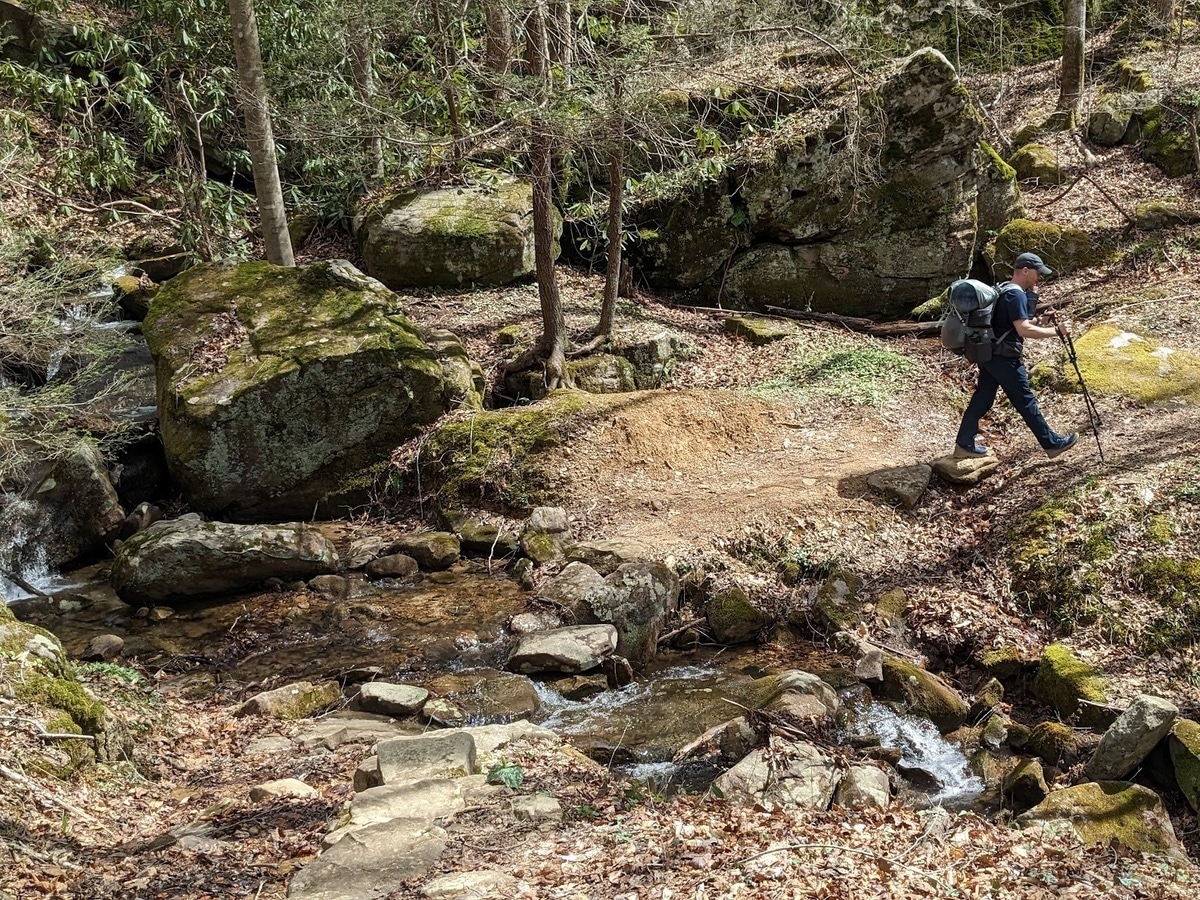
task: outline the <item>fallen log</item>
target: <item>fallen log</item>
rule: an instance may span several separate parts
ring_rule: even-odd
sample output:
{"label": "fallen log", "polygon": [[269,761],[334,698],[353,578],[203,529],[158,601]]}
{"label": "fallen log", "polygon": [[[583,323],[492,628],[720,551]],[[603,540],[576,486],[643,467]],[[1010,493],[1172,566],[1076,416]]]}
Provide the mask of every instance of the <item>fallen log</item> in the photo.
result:
{"label": "fallen log", "polygon": [[879,337],[885,337],[933,335],[939,333],[940,327],[938,321],[914,322],[880,322],[870,319],[830,313],[791,310],[767,305],[766,309],[775,315],[800,321],[815,321],[841,325],[852,331]]}

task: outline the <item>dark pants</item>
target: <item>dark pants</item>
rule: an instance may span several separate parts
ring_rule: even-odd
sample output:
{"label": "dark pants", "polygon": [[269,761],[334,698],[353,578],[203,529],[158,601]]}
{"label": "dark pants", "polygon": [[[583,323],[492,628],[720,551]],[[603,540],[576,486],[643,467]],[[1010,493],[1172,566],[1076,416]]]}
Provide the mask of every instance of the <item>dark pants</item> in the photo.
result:
{"label": "dark pants", "polygon": [[957,444],[964,447],[974,447],[981,418],[991,409],[995,401],[998,389],[1002,388],[1014,407],[1022,417],[1043,449],[1050,449],[1062,442],[1061,438],[1052,431],[1040,411],[1022,358],[1005,357],[996,355],[989,362],[979,364],[978,383],[966,410],[957,437]]}

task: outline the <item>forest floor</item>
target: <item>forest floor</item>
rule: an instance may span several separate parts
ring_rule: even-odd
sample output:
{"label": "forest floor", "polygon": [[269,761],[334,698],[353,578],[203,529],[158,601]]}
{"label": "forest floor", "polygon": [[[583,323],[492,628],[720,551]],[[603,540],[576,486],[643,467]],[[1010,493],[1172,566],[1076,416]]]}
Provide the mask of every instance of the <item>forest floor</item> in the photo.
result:
{"label": "forest floor", "polygon": [[[619,335],[630,339],[668,328],[685,336],[697,352],[675,371],[670,392],[633,396],[628,405],[574,443],[562,462],[573,475],[571,511],[580,536],[637,536],[672,554],[719,558],[723,575],[770,595],[783,589],[754,566],[755,551],[792,541],[818,571],[845,564],[864,576],[870,592],[900,586],[909,594],[912,638],[967,690],[975,686],[970,658],[980,648],[1013,644],[1031,654],[1067,632],[1013,592],[1004,550],[1013,526],[1049,500],[1080,497],[1077,519],[1109,512],[1132,523],[1151,515],[1200,479],[1194,467],[1200,412],[1190,405],[1144,407],[1116,396],[1099,396],[1105,465],[1090,434],[1060,460],[1048,461],[1003,401],[985,423],[984,438],[1002,462],[999,472],[969,490],[935,483],[915,511],[900,511],[869,493],[864,478],[878,469],[929,461],[948,452],[973,379],[970,367],[925,339],[878,341],[824,326],[797,325],[793,336],[759,349],[723,331],[724,313],[691,309],[688,297],[642,297],[622,304]],[[521,880],[514,895],[543,898],[799,897],[1195,898],[1200,874],[1193,863],[1080,845],[1071,837],[1016,830],[969,813],[897,808],[877,813],[784,813],[734,806],[710,796],[662,798],[558,753],[527,751],[523,793],[546,791],[560,797],[567,814],[563,824],[511,829],[496,808],[483,807],[457,825],[445,870],[500,869]],[[315,854],[327,822],[345,799],[363,747],[265,760],[245,752],[253,739],[299,727],[233,717],[226,698],[183,698],[127,671],[96,667],[84,677],[139,734],[133,764],[20,784],[0,778],[0,897],[155,898],[282,897],[291,873]],[[1103,151],[1091,170],[1066,136],[1057,146],[1076,182],[1060,186],[1022,185],[1035,217],[1116,234],[1115,250],[1105,263],[1049,282],[1042,297],[1062,301],[1078,332],[1108,319],[1181,349],[1200,350],[1200,300],[1194,291],[1200,244],[1189,228],[1123,235],[1125,216],[1144,200],[1170,198],[1194,209],[1200,202],[1195,178],[1167,180],[1127,147]],[[532,285],[485,291],[412,293],[404,302],[415,321],[456,330],[493,378],[505,358],[491,337],[500,326],[523,322],[536,334],[539,299]],[[1200,716],[1195,646],[1152,654],[1116,640],[1104,628],[1082,624],[1069,637],[1073,647],[1110,674],[1116,702],[1146,691],[1173,699],[1188,716]],[[1053,102],[1054,69],[1049,65],[1022,71],[1020,80],[978,79],[971,88],[988,102],[989,128],[1008,134]],[[848,348],[910,363],[816,391],[788,380],[796,365]],[[583,341],[599,308],[600,276],[566,268],[562,280],[570,330]],[[302,777],[320,792],[320,799],[250,804],[249,786],[279,777]],[[19,720],[30,711],[2,699],[4,761],[34,754],[40,742]],[[1087,424],[1080,395],[1042,390],[1043,410],[1061,432]],[[1170,502],[1180,556],[1195,556],[1199,513],[1194,502]],[[185,849],[167,832],[189,821],[204,821],[219,844]],[[1173,808],[1175,827],[1193,854],[1200,826],[1190,810]],[[1118,551],[1131,559],[1144,551],[1141,534],[1129,524]],[[1135,621],[1154,616],[1131,590],[1122,613]],[[1060,355],[1057,343],[1032,344],[1031,363]],[[338,242],[316,242],[305,253],[325,256]]]}

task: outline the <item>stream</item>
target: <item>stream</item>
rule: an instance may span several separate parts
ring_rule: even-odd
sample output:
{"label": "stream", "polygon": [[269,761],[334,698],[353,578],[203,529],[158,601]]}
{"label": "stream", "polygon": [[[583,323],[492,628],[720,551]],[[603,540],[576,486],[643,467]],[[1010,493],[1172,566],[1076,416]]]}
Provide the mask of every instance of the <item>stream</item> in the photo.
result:
{"label": "stream", "polygon": [[[70,654],[79,656],[95,635],[115,632],[125,640],[124,656],[156,674],[160,687],[201,696],[219,691],[234,698],[289,680],[333,677],[349,683],[375,677],[429,687],[435,694],[452,699],[463,712],[462,725],[526,718],[566,735],[586,753],[661,791],[702,791],[718,772],[701,764],[677,766],[670,762],[676,751],[710,727],[742,714],[751,684],[778,661],[760,647],[705,648],[693,653],[663,652],[633,685],[570,701],[549,684],[502,671],[514,639],[505,630],[510,616],[526,609],[528,597],[513,579],[488,574],[482,566],[463,561],[451,572],[427,574],[412,584],[385,586],[351,578],[347,597],[333,600],[313,592],[281,589],[182,607],[160,621],[119,601],[98,565],[51,584],[51,597],[21,600],[13,608],[20,618],[54,631]],[[928,720],[898,715],[883,703],[856,707],[841,728],[841,737],[871,734],[902,752],[902,765],[928,772],[939,786],[928,802],[955,805],[968,802],[983,789],[959,747],[943,739]],[[820,655],[789,664],[820,672]]]}

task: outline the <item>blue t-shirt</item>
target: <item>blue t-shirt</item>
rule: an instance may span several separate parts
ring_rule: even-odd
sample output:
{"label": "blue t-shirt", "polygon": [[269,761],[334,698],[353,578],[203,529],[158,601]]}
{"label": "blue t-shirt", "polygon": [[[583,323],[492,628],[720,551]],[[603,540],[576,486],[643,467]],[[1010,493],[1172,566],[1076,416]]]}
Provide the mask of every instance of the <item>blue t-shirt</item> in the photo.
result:
{"label": "blue t-shirt", "polygon": [[1036,314],[1037,296],[1026,292],[1013,283],[1007,283],[1002,286],[1002,291],[995,304],[992,319],[992,331],[997,341],[1001,343],[1007,348],[1013,351],[1013,355],[1020,356],[1023,350],[1023,338],[1016,333],[1013,322],[1023,319],[1033,319]]}

